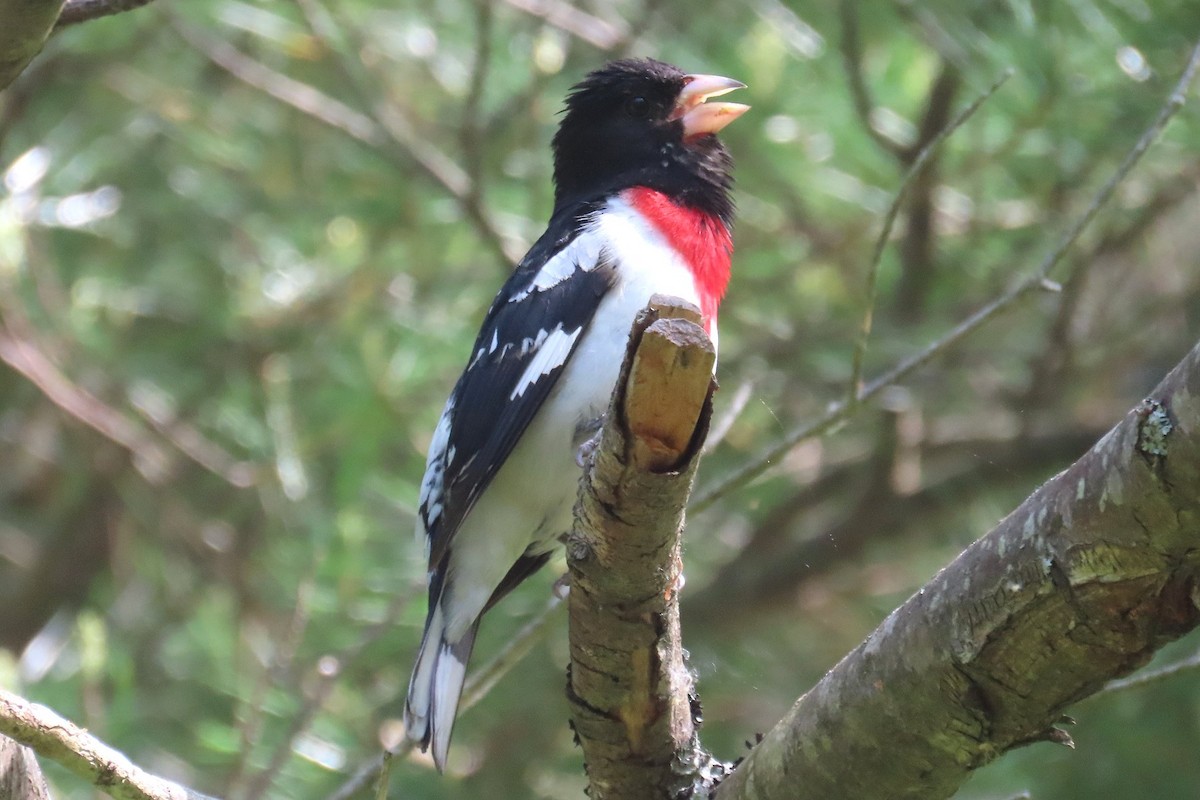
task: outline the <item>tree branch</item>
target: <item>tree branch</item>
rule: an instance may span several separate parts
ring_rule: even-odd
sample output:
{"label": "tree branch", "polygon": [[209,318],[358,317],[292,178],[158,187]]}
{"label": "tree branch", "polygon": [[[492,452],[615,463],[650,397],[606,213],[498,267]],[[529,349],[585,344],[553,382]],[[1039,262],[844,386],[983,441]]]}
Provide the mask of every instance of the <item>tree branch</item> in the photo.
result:
{"label": "tree branch", "polygon": [[699,311],[681,301],[655,296],[635,322],[624,364],[601,435],[585,469],[576,510],[576,523],[566,546],[572,587],[569,595],[571,663],[567,691],[574,729],[582,745],[592,800],[637,800],[678,797],[690,790],[707,758],[699,748],[691,704],[692,677],[686,666],[680,639],[677,592],[682,569],[680,559],[683,513],[710,418],[715,349],[699,324]]}
{"label": "tree branch", "polygon": [[551,26],[572,35],[602,51],[614,50],[629,37],[631,28],[621,20],[611,22],[591,14],[569,3],[558,0],[505,0],[509,5],[530,15],[541,19]]}
{"label": "tree branch", "polygon": [[91,428],[128,451],[140,470],[152,484],[161,484],[169,474],[171,459],[155,437],[95,396],[71,382],[53,363],[49,358],[30,342],[7,335],[7,331],[0,331],[0,361],[28,380],[40,390],[44,396],[70,416]]}
{"label": "tree branch", "polygon": [[804,696],[716,792],[718,800],[786,798],[940,798],[950,796],[972,771],[1011,749],[1041,740],[1070,744],[1069,736],[1053,727],[1066,707],[1101,689],[1108,680],[1142,666],[1159,647],[1200,624],[1200,494],[1200,344],[1149,396],[1071,468],[1048,482],[903,605]]}
{"label": "tree branch", "polygon": [[841,0],[839,7],[841,30],[839,45],[855,111],[866,132],[871,136],[882,149],[903,161],[906,148],[904,144],[895,140],[876,128],[872,119],[874,105],[862,69],[862,56],[857,5],[856,0]]}
{"label": "tree branch", "polygon": [[[517,264],[524,249],[502,235],[488,211],[479,202],[468,174],[448,155],[418,133],[400,110],[388,102],[378,102],[373,110],[374,116],[367,115],[316,88],[281,73],[252,58],[231,45],[176,17],[171,17],[172,26],[189,45],[233,77],[300,111],[325,124],[340,130],[397,164],[414,167],[456,201],[483,241],[507,265]],[[331,52],[340,53],[331,44]]]}
{"label": "tree branch", "polygon": [[[1010,68],[1002,72],[983,93],[978,96],[951,121],[934,129],[929,127],[941,120],[927,121],[924,127],[933,131],[927,135],[924,129],[919,148],[911,158],[906,160],[908,168],[886,213],[868,267],[865,296],[865,310],[859,328],[859,335],[853,352],[847,402],[852,405],[856,400],[861,387],[863,364],[872,326],[877,291],[878,275],[884,251],[891,237],[892,230],[905,200],[914,186],[920,187],[920,183],[928,174],[926,167],[945,140],[965,124],[984,103],[997,92],[1012,75],[1014,71]],[[926,185],[923,190],[928,194],[932,187]]]}
{"label": "tree branch", "polygon": [[[908,203],[904,236],[899,244],[900,267],[899,282],[895,291],[895,311],[900,321],[911,324],[920,320],[930,290],[936,279],[936,256],[938,236],[934,223],[935,211],[934,195],[939,185],[940,157],[935,156],[915,175]],[[924,151],[927,143],[935,140],[946,126],[961,79],[959,70],[951,62],[943,61],[940,72],[930,87],[925,111],[920,124],[917,139],[907,153],[911,158]],[[1010,69],[1005,72],[1006,77],[1012,73]]]}
{"label": "tree branch", "polygon": [[6,737],[0,736],[0,797],[9,800],[51,800],[48,788],[32,750]]}
{"label": "tree branch", "polygon": [[206,796],[145,772],[130,762],[126,757],[44,706],[31,703],[0,688],[0,734],[7,736],[60,764],[118,800],[212,800]]}
{"label": "tree branch", "polygon": [[148,4],[153,0],[66,0],[54,28],[55,32],[65,27],[137,9]]}

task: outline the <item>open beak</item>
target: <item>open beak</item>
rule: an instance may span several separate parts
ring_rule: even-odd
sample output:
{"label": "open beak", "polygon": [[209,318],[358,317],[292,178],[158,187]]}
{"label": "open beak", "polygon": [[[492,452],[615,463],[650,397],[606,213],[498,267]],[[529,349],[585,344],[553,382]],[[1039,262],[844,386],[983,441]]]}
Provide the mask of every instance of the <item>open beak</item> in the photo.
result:
{"label": "open beak", "polygon": [[682,120],[685,139],[705,134],[715,134],[750,109],[748,105],[727,102],[705,103],[710,98],[720,96],[741,88],[745,88],[745,84],[733,79],[714,75],[695,74],[687,76],[685,85],[681,91],[671,118]]}

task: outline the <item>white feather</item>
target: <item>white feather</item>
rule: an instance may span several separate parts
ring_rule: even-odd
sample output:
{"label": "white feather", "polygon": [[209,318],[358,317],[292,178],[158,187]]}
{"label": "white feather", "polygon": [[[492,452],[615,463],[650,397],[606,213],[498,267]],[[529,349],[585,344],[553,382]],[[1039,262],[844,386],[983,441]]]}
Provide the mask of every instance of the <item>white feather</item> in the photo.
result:
{"label": "white feather", "polygon": [[576,270],[590,271],[599,264],[602,243],[597,237],[587,235],[586,231],[575,238],[568,246],[548,260],[537,273],[528,288],[513,295],[508,301],[510,303],[522,301],[531,294],[547,290],[570,278]]}
{"label": "white feather", "polygon": [[445,466],[452,454],[447,451],[453,420],[455,402],[452,395],[447,402],[432,437],[427,458],[426,472],[423,477],[419,497],[419,503],[426,508],[426,520],[418,520],[416,531],[418,541],[424,545],[427,558],[429,553],[429,542],[426,537],[426,527],[431,526],[443,512],[442,500]]}
{"label": "white feather", "polygon": [[428,728],[430,705],[433,690],[435,669],[438,661],[439,646],[427,646],[431,643],[440,643],[444,628],[441,607],[435,607],[431,615],[409,684],[404,713],[404,722],[407,736],[414,741],[423,741]]}
{"label": "white feather", "polygon": [[563,326],[560,324],[548,332],[540,331],[535,341],[540,340],[541,344],[521,375],[508,400],[514,400],[522,396],[529,387],[544,376],[561,366],[567,359],[583,328],[577,328],[570,332],[564,331]]}
{"label": "white feather", "polygon": [[442,643],[437,658],[437,667],[434,674],[432,694],[432,752],[435,763],[441,770],[446,762],[450,739],[466,674],[466,664],[458,660],[448,643]]}

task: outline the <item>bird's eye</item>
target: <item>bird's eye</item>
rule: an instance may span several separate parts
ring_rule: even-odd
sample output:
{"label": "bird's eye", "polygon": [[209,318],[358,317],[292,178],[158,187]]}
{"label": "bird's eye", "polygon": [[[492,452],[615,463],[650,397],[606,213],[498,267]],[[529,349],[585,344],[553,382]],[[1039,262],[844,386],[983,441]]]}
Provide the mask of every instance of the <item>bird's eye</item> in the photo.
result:
{"label": "bird's eye", "polygon": [[650,104],[643,96],[635,96],[628,99],[625,104],[625,111],[628,116],[634,119],[644,120],[650,116]]}

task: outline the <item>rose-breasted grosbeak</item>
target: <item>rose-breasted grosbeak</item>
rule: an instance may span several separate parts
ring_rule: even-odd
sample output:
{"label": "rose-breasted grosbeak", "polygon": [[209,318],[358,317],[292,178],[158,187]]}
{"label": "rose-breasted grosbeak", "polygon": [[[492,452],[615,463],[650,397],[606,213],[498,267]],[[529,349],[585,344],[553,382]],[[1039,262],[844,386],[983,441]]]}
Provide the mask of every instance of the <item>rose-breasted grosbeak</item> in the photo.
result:
{"label": "rose-breasted grosbeak", "polygon": [[710,337],[716,342],[716,312],[728,281],[732,248],[731,159],[715,134],[749,108],[741,104],[703,102],[743,86],[739,81],[711,75],[689,75],[663,62],[643,59],[615,61],[593,72],[573,88],[553,144],[555,203],[548,227],[503,286],[486,315],[467,364],[434,431],[420,492],[418,537],[425,539],[429,568],[429,613],[408,691],[404,717],[408,736],[426,749],[432,742],[435,764],[443,769],[468,661],[482,614],[547,561],[560,536],[570,529],[579,476],[575,453],[606,409],[622,361],[633,318],[655,292],[677,296],[699,305]]}

